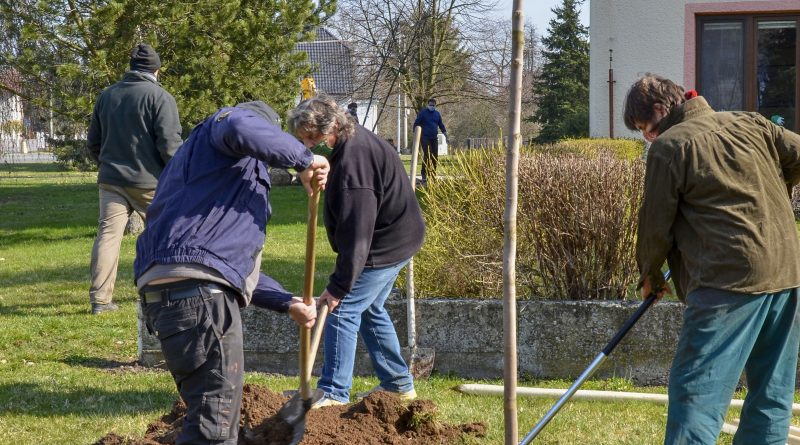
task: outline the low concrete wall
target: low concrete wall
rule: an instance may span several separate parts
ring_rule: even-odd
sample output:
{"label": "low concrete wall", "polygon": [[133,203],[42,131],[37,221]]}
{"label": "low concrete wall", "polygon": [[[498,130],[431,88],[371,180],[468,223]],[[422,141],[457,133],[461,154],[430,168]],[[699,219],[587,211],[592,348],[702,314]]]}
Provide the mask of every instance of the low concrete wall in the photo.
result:
{"label": "low concrete wall", "polygon": [[[573,379],[579,375],[602,349],[638,306],[639,302],[549,301],[519,301],[518,306],[518,368],[521,376]],[[503,378],[503,323],[502,302],[498,300],[425,299],[417,301],[417,330],[418,346],[435,349],[435,370],[442,373],[452,373],[465,378]],[[682,320],[683,305],[676,303],[662,302],[654,305],[640,320],[597,373],[598,377],[620,376],[641,384],[665,384]],[[294,375],[298,373],[298,329],[287,316],[258,308],[248,307],[242,311],[244,330],[245,365],[248,370]],[[140,360],[144,365],[155,365],[162,359],[157,339],[150,335],[139,322]],[[406,301],[392,298],[386,303],[402,343],[406,345]],[[356,366],[357,374],[372,374],[372,368],[361,344]],[[321,351],[314,370],[319,371]]]}

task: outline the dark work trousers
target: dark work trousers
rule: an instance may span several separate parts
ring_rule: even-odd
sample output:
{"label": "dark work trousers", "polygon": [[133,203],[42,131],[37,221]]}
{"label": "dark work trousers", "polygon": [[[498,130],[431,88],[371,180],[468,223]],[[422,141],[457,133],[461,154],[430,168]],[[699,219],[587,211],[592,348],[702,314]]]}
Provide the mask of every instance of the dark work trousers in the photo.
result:
{"label": "dark work trousers", "polygon": [[236,292],[217,285],[194,285],[197,295],[186,298],[186,280],[173,283],[143,287],[141,294],[159,291],[166,295],[171,291],[180,292],[184,298],[172,300],[166,298],[160,302],[148,303],[143,299],[143,311],[148,329],[159,339],[166,364],[172,375],[182,398],[187,406],[187,412],[180,435],[176,441],[176,445],[195,444],[237,444],[243,383],[243,338],[240,311]]}
{"label": "dark work trousers", "polygon": [[438,139],[436,138],[431,139],[423,138],[421,141],[422,156],[423,155],[421,171],[423,182],[427,182],[429,177],[435,180],[436,174],[436,170],[438,159]]}

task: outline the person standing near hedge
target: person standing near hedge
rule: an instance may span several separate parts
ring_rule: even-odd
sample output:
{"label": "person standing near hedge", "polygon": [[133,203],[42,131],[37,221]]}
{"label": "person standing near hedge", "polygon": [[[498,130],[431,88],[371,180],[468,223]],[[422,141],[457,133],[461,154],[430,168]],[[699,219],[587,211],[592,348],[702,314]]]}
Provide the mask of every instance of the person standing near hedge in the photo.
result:
{"label": "person standing near hedge", "polygon": [[421,172],[422,178],[422,182],[426,183],[429,178],[435,179],[438,160],[438,129],[447,137],[447,132],[442,120],[441,115],[436,109],[436,100],[432,97],[428,102],[427,107],[419,111],[414,123],[413,128],[418,126],[422,128],[421,143],[420,145],[423,156],[422,168]]}
{"label": "person standing near hedge", "polygon": [[635,83],[627,94],[624,117],[627,128],[642,131],[645,139],[652,142],[647,160],[644,198],[639,217],[637,260],[641,274],[640,285],[643,298],[655,290],[660,298],[668,289],[660,269],[667,259],[678,295],[686,304],[683,326],[670,373],[668,416],[664,444],[715,444],[742,371],[746,373],[748,391],[734,445],[785,444],[791,419],[800,337],[800,318],[798,310],[798,287],[800,283],[800,247],[788,190],[800,181],[800,135],[777,126],[756,112],[715,112],[704,99],[659,76],[648,74]]}
{"label": "person standing near hedge", "polygon": [[149,44],[139,44],[132,50],[129,70],[120,81],[106,89],[97,98],[87,136],[89,154],[98,163],[99,203],[99,225],[91,255],[91,280],[89,293],[92,315],[117,310],[118,306],[112,301],[122,237],[130,214],[135,210],[144,220],[147,207],[152,202],[159,176],[167,163],[181,144],[181,127],[175,99],[157,83],[161,62],[158,54]]}
{"label": "person standing near hedge", "polygon": [[384,306],[399,272],[422,246],[425,228],[419,205],[402,162],[393,148],[384,140],[356,123],[346,110],[329,97],[319,96],[302,102],[288,114],[288,128],[308,147],[313,147],[320,152],[330,152],[331,169],[325,194],[324,221],[330,245],[337,254],[334,271],[319,299],[319,304],[327,304],[331,312],[324,327],[324,362],[311,408],[349,403],[358,333],[362,336],[381,384],[373,390],[382,390],[394,393],[406,400],[414,399],[416,394],[409,369],[401,354],[399,341],[391,319]]}

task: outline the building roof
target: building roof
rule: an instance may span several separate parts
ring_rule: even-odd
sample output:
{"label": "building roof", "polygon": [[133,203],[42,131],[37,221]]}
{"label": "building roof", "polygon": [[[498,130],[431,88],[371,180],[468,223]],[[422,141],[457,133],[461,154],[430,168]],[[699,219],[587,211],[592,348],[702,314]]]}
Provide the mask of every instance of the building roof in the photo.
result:
{"label": "building roof", "polygon": [[312,75],[318,92],[327,94],[336,97],[350,97],[353,93],[353,80],[352,55],[351,50],[345,42],[335,36],[325,28],[319,27],[316,31],[316,39],[311,42],[301,42],[296,45],[296,50],[306,52],[309,60],[313,67]]}

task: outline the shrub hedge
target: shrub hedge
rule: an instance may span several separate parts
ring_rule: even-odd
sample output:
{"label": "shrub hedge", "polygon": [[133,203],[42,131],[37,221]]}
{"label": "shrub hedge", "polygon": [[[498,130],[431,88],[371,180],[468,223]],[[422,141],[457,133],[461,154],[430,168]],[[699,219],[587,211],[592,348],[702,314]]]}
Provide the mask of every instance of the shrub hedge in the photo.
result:
{"label": "shrub hedge", "polygon": [[86,140],[80,139],[48,139],[48,144],[56,158],[57,163],[61,165],[68,170],[90,171],[98,169],[96,163],[90,158],[87,146]]}
{"label": "shrub hedge", "polygon": [[[636,276],[634,256],[637,212],[640,203],[644,172],[641,156],[643,145],[637,141],[583,139],[525,148],[520,152],[517,228],[517,293],[520,298],[581,299],[623,299]],[[501,150],[471,150],[459,152],[442,172],[447,178],[429,183],[420,195],[427,225],[426,243],[415,259],[415,288],[421,297],[474,297],[495,298],[502,295],[503,216],[505,199],[505,152]]]}

